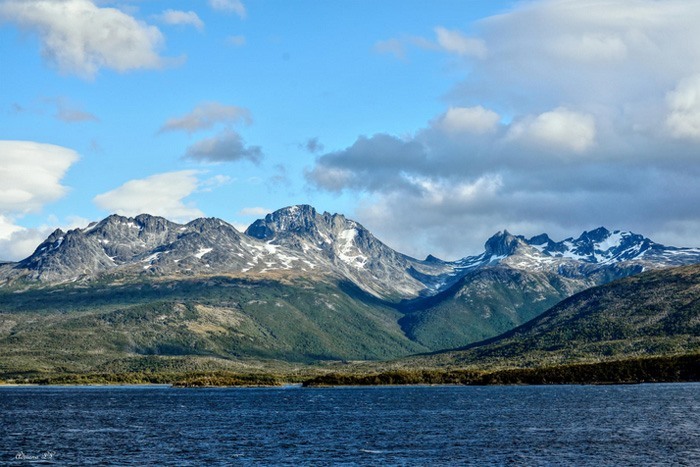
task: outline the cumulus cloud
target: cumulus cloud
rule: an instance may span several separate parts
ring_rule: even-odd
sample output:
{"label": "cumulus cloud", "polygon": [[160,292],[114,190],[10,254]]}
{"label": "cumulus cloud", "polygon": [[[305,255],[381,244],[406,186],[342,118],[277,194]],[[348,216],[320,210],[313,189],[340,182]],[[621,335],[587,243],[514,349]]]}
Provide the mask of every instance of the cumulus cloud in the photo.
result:
{"label": "cumulus cloud", "polygon": [[386,53],[402,53],[408,44],[457,55],[468,64],[464,77],[446,94],[447,108],[440,116],[425,115],[426,125],[403,137],[379,133],[371,137],[361,136],[346,148],[319,155],[306,174],[310,185],[329,192],[344,192],[363,199],[355,217],[389,243],[419,257],[431,252],[450,259],[482,251],[484,239],[500,229],[531,236],[546,231],[556,238],[564,238],[601,225],[614,229],[630,229],[670,244],[699,246],[696,229],[700,224],[700,158],[700,47],[700,4],[685,1],[543,0],[517,3],[510,11],[472,24],[469,33],[436,28],[436,40],[422,43],[409,38],[386,43]]}
{"label": "cumulus cloud", "polygon": [[159,15],[156,16],[157,19],[166,24],[173,25],[187,25],[192,26],[201,31],[204,30],[204,23],[195,11],[184,11],[169,9],[164,11]]}
{"label": "cumulus cloud", "polygon": [[572,151],[578,153],[584,152],[595,143],[595,121],[592,116],[576,112],[561,107],[533,117],[529,116],[511,126],[509,133],[509,138],[520,139],[545,151]]}
{"label": "cumulus cloud", "polygon": [[256,164],[262,160],[263,156],[262,149],[258,146],[246,146],[241,136],[237,132],[227,129],[213,137],[204,139],[188,147],[185,157],[191,159],[203,162],[228,162],[242,160],[248,160]]}
{"label": "cumulus cloud", "polygon": [[218,11],[229,12],[235,13],[242,18],[246,18],[247,14],[246,8],[243,3],[239,0],[209,0],[209,5],[214,9]]}
{"label": "cumulus cloud", "polygon": [[250,111],[245,108],[230,105],[226,105],[216,102],[205,102],[198,105],[190,112],[183,116],[170,119],[161,127],[160,132],[175,131],[184,131],[190,133],[211,128],[218,124],[231,124],[242,122],[249,124],[252,122]]}
{"label": "cumulus cloud", "polygon": [[61,73],[80,75],[85,78],[93,78],[101,68],[107,68],[122,72],[138,69],[162,68],[165,60],[157,53],[165,41],[157,27],[150,26],[115,8],[104,8],[96,6],[94,2],[89,0],[5,0],[0,5],[0,19],[17,24],[20,28],[36,33],[41,40],[43,57],[58,68]]}
{"label": "cumulus cloud", "polygon": [[339,192],[345,189],[370,190],[383,190],[401,187],[408,188],[413,185],[406,179],[406,174],[419,170],[425,166],[427,160],[423,147],[419,142],[403,140],[393,136],[384,134],[378,134],[369,138],[361,137],[351,146],[342,151],[325,154],[317,159],[316,166],[306,174],[307,178],[316,185],[326,190]]}
{"label": "cumulus cloud", "polygon": [[688,138],[700,141],[700,74],[689,78],[685,79],[672,91],[667,94],[667,101],[669,110],[666,122],[671,133],[674,137],[681,138]]}
{"label": "cumulus cloud", "polygon": [[486,133],[496,130],[500,117],[496,112],[486,109],[480,106],[466,108],[462,107],[452,107],[443,115],[439,119],[435,124],[441,127],[447,133],[459,134],[460,133]]}
{"label": "cumulus cloud", "polygon": [[93,202],[100,208],[108,212],[128,216],[133,216],[143,213],[165,217],[177,221],[185,222],[198,217],[202,217],[203,213],[191,203],[187,203],[185,199],[198,190],[200,183],[198,176],[200,172],[193,170],[186,170],[156,174],[142,179],[131,180],[111,191],[95,196]]}

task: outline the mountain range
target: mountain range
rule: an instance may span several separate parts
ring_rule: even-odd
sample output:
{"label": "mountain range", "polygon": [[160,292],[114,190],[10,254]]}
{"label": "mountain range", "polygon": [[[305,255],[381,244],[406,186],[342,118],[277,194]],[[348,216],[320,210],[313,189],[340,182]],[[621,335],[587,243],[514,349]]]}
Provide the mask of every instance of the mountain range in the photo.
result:
{"label": "mountain range", "polygon": [[554,274],[562,278],[600,283],[648,269],[690,264],[700,261],[700,248],[667,247],[632,232],[610,231],[602,227],[556,243],[544,233],[529,239],[502,231],[487,240],[483,254],[446,262],[429,255],[425,260],[418,260],[395,251],[380,241],[361,225],[338,214],[320,213],[308,204],[284,208],[255,221],[243,234],[221,219],[201,218],[183,225],[145,214],[132,218],[112,215],[83,229],[55,230],[28,258],[16,263],[5,263],[0,266],[0,278],[6,283],[38,281],[43,283],[86,282],[104,277],[185,276],[227,273],[254,276],[273,271],[344,278],[378,298],[398,300],[437,295],[477,270],[497,266],[519,271]]}
{"label": "mountain range", "polygon": [[132,218],[112,215],[83,229],[55,230],[26,260],[0,265],[0,352],[4,357],[4,372],[36,371],[59,366],[79,372],[87,368],[130,368],[146,357],[162,362],[193,355],[216,366],[257,359],[309,362],[323,360],[379,360],[464,346],[514,329],[578,292],[646,271],[700,263],[700,249],[663,246],[635,233],[598,228],[558,242],[543,234],[530,238],[499,231],[486,241],[483,253],[449,262],[430,256],[421,261],[393,250],[360,224],[339,214],[320,213],[308,205],[282,208],[253,223],[244,233],[220,219],[207,218],[181,224],[145,214]]}

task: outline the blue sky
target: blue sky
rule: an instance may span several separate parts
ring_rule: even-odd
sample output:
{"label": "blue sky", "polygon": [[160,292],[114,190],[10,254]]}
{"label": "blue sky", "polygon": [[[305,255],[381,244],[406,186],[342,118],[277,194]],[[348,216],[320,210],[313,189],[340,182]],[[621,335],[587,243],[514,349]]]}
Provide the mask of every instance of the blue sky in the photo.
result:
{"label": "blue sky", "polygon": [[699,246],[700,52],[700,8],[691,2],[638,0],[477,1],[305,1],[205,0],[192,1],[0,0],[0,207],[0,258],[24,258],[54,228],[82,227],[115,212],[129,216],[145,212],[184,222],[200,216],[217,216],[242,228],[271,210],[302,202],[358,220],[393,248],[420,257],[430,253],[451,259],[479,252],[487,237],[501,229],[526,235],[547,232],[557,240],[603,225],[611,229],[635,230],[667,244]]}

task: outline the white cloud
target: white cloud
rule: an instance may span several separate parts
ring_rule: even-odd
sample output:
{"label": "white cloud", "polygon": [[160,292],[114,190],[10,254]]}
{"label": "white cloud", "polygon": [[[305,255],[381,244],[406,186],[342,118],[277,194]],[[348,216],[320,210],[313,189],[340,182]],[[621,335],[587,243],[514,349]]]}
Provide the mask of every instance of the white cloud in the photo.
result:
{"label": "white cloud", "polygon": [[27,229],[19,227],[13,233],[0,239],[0,261],[18,261],[28,257],[35,251],[37,246],[47,238],[55,229],[46,227],[46,228]]}
{"label": "white cloud", "polygon": [[435,30],[438,45],[445,51],[462,56],[472,56],[478,58],[484,58],[487,54],[487,48],[485,43],[482,39],[470,38],[458,31],[453,30],[449,30],[443,27],[437,27]]}
{"label": "white cloud", "polygon": [[672,91],[667,94],[667,101],[669,112],[666,123],[672,135],[678,138],[687,138],[696,140],[700,140],[700,75],[696,75],[691,78],[685,79]]}
{"label": "white cloud", "polygon": [[201,172],[191,170],[155,174],[143,179],[132,180],[111,191],[96,196],[93,201],[98,207],[109,212],[129,216],[133,216],[143,213],[165,217],[172,220],[185,222],[198,217],[202,217],[203,213],[191,203],[186,203],[184,199],[198,190],[200,183],[197,175]]}
{"label": "white cloud", "polygon": [[244,18],[248,15],[245,7],[241,0],[209,0],[209,5],[214,9],[220,11],[236,13],[239,17]]}
{"label": "white cloud", "polygon": [[17,220],[26,214],[39,212],[44,206],[61,198],[68,192],[68,188],[60,183],[67,170],[80,158],[74,150],[58,146],[28,141],[0,141],[0,179],[2,183],[0,190],[0,260],[19,260],[31,254],[36,247],[53,229],[46,227],[28,229],[16,224]]}
{"label": "white cloud", "polygon": [[597,33],[585,33],[581,35],[564,35],[556,42],[552,44],[552,50],[557,54],[564,58],[594,63],[599,62],[619,62],[627,57],[628,47],[623,38],[613,34]]}
{"label": "white cloud", "polygon": [[436,121],[436,125],[448,133],[474,133],[479,134],[494,131],[501,117],[496,112],[486,109],[480,106],[466,108],[462,107],[452,107]]}
{"label": "white cloud", "polygon": [[[26,228],[14,225],[7,219],[0,215],[0,260],[18,261],[28,257],[36,250],[37,246],[41,243],[54,231],[59,227],[65,231],[79,227],[84,227],[89,223],[86,219],[78,217],[72,216],[63,222],[54,216],[49,216],[45,224],[34,228]],[[6,230],[9,226],[10,233]]]}
{"label": "white cloud", "polygon": [[562,107],[549,111],[533,117],[528,117],[512,125],[509,132],[509,138],[519,139],[548,151],[554,151],[563,150],[581,153],[592,147],[595,142],[596,131],[594,118],[590,115],[574,112]]}
{"label": "white cloud", "polygon": [[122,72],[136,69],[151,68],[162,68],[164,61],[157,52],[164,42],[163,36],[157,28],[146,24],[114,8],[101,8],[88,0],[5,0],[0,6],[0,19],[15,23],[22,28],[36,33],[42,42],[42,55],[64,73],[76,74],[86,78],[93,78],[101,68],[107,68]]}
{"label": "white cloud", "polygon": [[155,16],[162,22],[171,25],[190,25],[201,31],[204,30],[204,23],[195,11],[184,11],[168,9],[159,15]]}
{"label": "white cloud", "polygon": [[198,105],[189,113],[181,117],[171,118],[161,127],[160,132],[173,131],[184,131],[191,133],[201,130],[208,129],[220,123],[229,124],[237,123],[242,121],[249,125],[252,121],[249,109],[230,105],[226,105],[216,102],[205,102]]}
{"label": "white cloud", "polygon": [[3,183],[0,187],[0,213],[21,214],[39,211],[43,205],[56,200],[64,196],[69,189],[61,184],[61,180],[71,165],[77,161],[79,157],[75,151],[59,146],[28,141],[0,141],[0,179]]}
{"label": "white cloud", "polygon": [[[21,226],[16,225],[9,219],[4,216],[0,215],[0,241],[5,240],[9,240],[15,234],[23,230]],[[0,255],[0,260],[7,258],[3,255]]]}

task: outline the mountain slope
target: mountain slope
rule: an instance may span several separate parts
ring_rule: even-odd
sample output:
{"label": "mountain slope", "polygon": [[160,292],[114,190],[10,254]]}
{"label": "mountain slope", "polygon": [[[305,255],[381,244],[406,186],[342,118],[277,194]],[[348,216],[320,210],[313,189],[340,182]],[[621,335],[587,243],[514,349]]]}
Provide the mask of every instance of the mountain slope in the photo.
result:
{"label": "mountain slope", "polygon": [[696,352],[700,350],[700,264],[649,272],[619,280],[606,285],[589,289],[570,297],[531,321],[498,337],[457,350],[419,358],[424,364],[539,365],[603,360],[617,358]]}
{"label": "mountain slope", "polygon": [[484,253],[451,263],[454,268],[453,276],[458,278],[457,282],[434,295],[405,302],[401,308],[405,315],[400,322],[407,335],[428,346],[457,347],[503,333],[537,316],[561,300],[583,290],[644,271],[700,262],[700,249],[667,247],[636,234],[599,228],[585,233],[576,239],[571,238],[555,243],[545,234],[528,239],[502,231],[487,240]]}
{"label": "mountain slope", "polygon": [[246,230],[246,234],[263,241],[270,245],[279,245],[304,254],[307,259],[316,263],[330,263],[330,268],[372,294],[393,299],[412,297],[426,292],[426,288],[440,276],[453,270],[451,265],[438,262],[420,261],[397,252],[387,246],[377,239],[361,225],[338,214],[318,213],[312,206],[302,205],[278,210],[255,222]]}
{"label": "mountain slope", "polygon": [[[183,225],[145,214],[132,218],[114,215],[83,229],[55,232],[22,262],[0,264],[0,313],[13,313],[10,339],[24,339],[21,347],[48,339],[32,320],[43,319],[46,331],[69,338],[68,329],[124,358],[155,354],[209,355],[213,358],[263,358],[308,361],[315,359],[380,359],[462,346],[503,333],[533,318],[561,300],[587,288],[647,270],[700,261],[699,249],[665,247],[634,233],[599,229],[557,243],[544,234],[528,239],[502,231],[487,240],[482,254],[450,262],[431,257],[419,261],[389,248],[358,223],[338,214],[320,213],[309,205],[285,207],[253,223],[244,234],[220,219],[198,219]],[[137,314],[145,335],[135,327],[118,330],[80,319],[73,313],[118,313]],[[220,322],[211,323],[195,313],[203,306],[241,319],[246,332]],[[50,339],[34,355],[52,362],[54,346],[61,346],[59,339]],[[102,350],[80,344],[88,361]],[[250,286],[266,298],[249,295]],[[123,336],[129,334],[143,337],[137,342]],[[194,332],[202,327],[219,333]],[[165,327],[158,316],[170,316]],[[154,309],[171,311],[154,314]]]}
{"label": "mountain slope", "polygon": [[538,271],[532,272],[497,265],[477,269],[464,276],[452,287],[433,297],[410,301],[400,308],[404,315],[399,322],[408,336],[420,343],[435,349],[451,348],[482,340],[502,333],[528,321],[560,301],[593,283],[568,279],[551,273]]}
{"label": "mountain slope", "polygon": [[19,281],[38,281],[44,283],[96,280],[105,275],[132,278],[146,276],[193,276],[202,274],[233,273],[256,276],[271,272],[286,271],[293,274],[319,275],[349,280],[367,292],[382,298],[396,300],[426,294],[432,283],[453,270],[451,265],[441,262],[422,262],[396,252],[382,243],[359,224],[338,214],[318,213],[311,206],[295,206],[279,210],[250,226],[246,234],[238,232],[233,226],[219,219],[198,219],[183,225],[145,214],[132,218],[113,215],[84,229],[74,229],[68,232],[57,230],[44,241],[30,257],[18,263],[0,264],[0,278],[7,284]]}
{"label": "mountain slope", "polygon": [[213,276],[180,280],[166,280],[105,286],[84,287],[79,284],[68,284],[16,293],[5,291],[0,294],[0,373],[14,374],[62,368],[66,371],[94,371],[147,361],[177,357],[207,358],[221,363],[256,360],[281,360],[300,363],[328,360],[381,360],[429,350],[405,337],[397,323],[399,313],[377,301],[353,286],[301,279],[257,281],[223,276]]}

